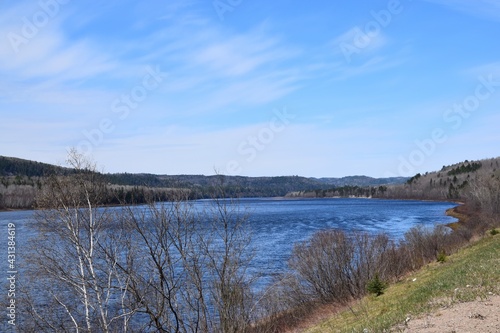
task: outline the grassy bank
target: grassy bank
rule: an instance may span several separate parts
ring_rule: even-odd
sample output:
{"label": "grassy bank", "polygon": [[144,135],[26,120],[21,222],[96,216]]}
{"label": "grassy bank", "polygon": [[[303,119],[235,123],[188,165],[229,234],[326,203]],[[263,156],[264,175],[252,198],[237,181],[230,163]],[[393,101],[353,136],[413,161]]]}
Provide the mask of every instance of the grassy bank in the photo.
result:
{"label": "grassy bank", "polygon": [[486,298],[489,294],[500,294],[500,235],[491,236],[488,232],[488,236],[448,257],[445,263],[431,263],[420,270],[408,276],[404,280],[389,287],[384,294],[378,297],[370,296],[364,298],[352,306],[318,325],[306,331],[310,333],[329,332],[362,332],[366,329],[370,332],[381,332],[395,326],[403,324],[408,316],[414,317],[458,302],[465,302],[480,298]]}

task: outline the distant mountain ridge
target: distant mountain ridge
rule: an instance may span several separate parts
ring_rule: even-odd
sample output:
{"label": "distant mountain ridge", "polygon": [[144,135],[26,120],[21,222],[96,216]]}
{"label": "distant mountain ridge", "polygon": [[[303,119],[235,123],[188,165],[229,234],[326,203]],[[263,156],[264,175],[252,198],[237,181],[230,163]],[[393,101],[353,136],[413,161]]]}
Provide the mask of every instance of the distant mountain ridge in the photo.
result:
{"label": "distant mountain ridge", "polygon": [[[126,203],[144,203],[146,198],[146,193],[155,193],[155,197],[160,201],[170,200],[175,192],[179,190],[187,194],[190,199],[211,198],[214,194],[214,189],[221,184],[221,175],[159,175],[144,173],[112,173],[101,174],[107,186],[107,197],[103,200],[102,205]],[[325,191],[342,186],[378,186],[384,184],[404,183],[407,178],[374,178],[363,176],[357,176],[338,178],[317,178],[294,176],[260,177],[232,176],[223,176],[224,197],[283,197],[291,193],[300,193],[314,191]],[[19,158],[0,156],[0,209],[18,209],[33,208],[35,204],[37,195],[51,175],[67,176],[75,173],[73,169]]]}
{"label": "distant mountain ridge", "polygon": [[[321,178],[294,176],[257,177],[237,176],[225,176],[225,184],[231,186],[237,186],[241,188],[250,188],[266,190],[275,195],[284,195],[290,191],[299,191],[317,189],[324,189],[339,186],[373,186],[397,184],[403,184],[409,179],[404,177],[380,178],[374,178],[366,176],[352,176],[337,178]],[[129,173],[104,174],[110,184],[120,185],[162,187],[201,188],[213,185],[217,176],[213,175],[208,176],[202,175],[160,175],[144,173],[135,174]],[[73,171],[67,168],[39,162],[12,157],[0,156],[0,177],[45,177],[51,174],[69,174]]]}
{"label": "distant mountain ridge", "polygon": [[[404,177],[374,178],[366,176],[352,176],[337,178],[327,177],[319,178],[295,176],[257,177],[212,175],[159,175],[144,173],[135,174],[127,173],[100,174],[107,185],[107,196],[102,205],[134,203],[142,203],[146,198],[148,193],[154,193],[156,200],[163,201],[170,200],[175,193],[180,191],[192,199],[211,198],[215,193],[214,189],[220,186],[222,181],[224,192],[221,196],[232,197],[278,197],[309,198],[342,197],[369,197],[394,199],[443,200],[467,200],[486,193],[493,198],[497,195],[495,186],[500,185],[500,157],[475,161],[465,161],[444,167],[439,171],[419,173],[410,178]],[[0,209],[21,208],[34,208],[36,195],[44,186],[50,175],[68,176],[74,173],[73,169],[17,158],[0,156]]]}
{"label": "distant mountain ridge", "polygon": [[369,186],[392,185],[403,184],[410,178],[406,177],[396,177],[380,178],[376,178],[365,176],[355,175],[357,176],[350,176],[338,178],[318,178],[317,180],[323,183],[328,185],[337,187],[348,186]]}

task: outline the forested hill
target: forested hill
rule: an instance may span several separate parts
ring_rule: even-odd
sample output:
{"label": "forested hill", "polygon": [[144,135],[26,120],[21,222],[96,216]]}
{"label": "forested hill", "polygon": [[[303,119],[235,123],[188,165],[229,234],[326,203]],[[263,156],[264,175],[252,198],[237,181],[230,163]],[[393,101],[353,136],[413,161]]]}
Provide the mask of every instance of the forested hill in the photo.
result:
{"label": "forested hill", "polygon": [[[255,177],[233,176],[224,176],[224,182],[229,195],[238,195],[260,197],[283,196],[290,192],[297,191],[305,191],[331,188],[333,183],[337,186],[355,185],[360,186],[375,186],[381,184],[387,185],[404,183],[408,178],[401,177],[393,178],[374,178],[363,176],[357,176],[338,178],[311,178],[295,176]],[[216,183],[219,176],[189,175],[161,175],[139,174],[110,174],[108,176],[111,183],[123,185],[146,185],[155,187],[160,186],[178,188],[188,188],[196,192],[202,197],[208,196],[212,186]]]}
{"label": "forested hill", "polygon": [[[256,197],[267,197],[284,196],[289,192],[320,190],[330,189],[334,186],[377,186],[383,184],[400,184],[405,182],[408,178],[374,178],[363,176],[355,176],[339,178],[314,178],[295,176],[263,177],[224,176],[225,195],[229,196]],[[69,175],[73,173],[73,169],[17,158],[0,156],[0,208],[29,208],[33,203],[36,191],[42,188],[45,180],[50,175]],[[190,175],[167,175],[119,173],[108,174],[102,174],[110,189],[110,195],[118,195],[122,198],[135,197],[141,197],[144,188],[153,188],[162,192],[161,197],[167,197],[166,192],[173,189],[181,189],[188,190],[191,198],[209,198],[213,192],[213,188],[219,181],[220,176]]]}
{"label": "forested hill", "polygon": [[370,197],[394,199],[444,200],[474,201],[479,196],[489,196],[493,199],[497,197],[500,206],[500,157],[496,158],[473,161],[466,160],[462,162],[442,167],[439,171],[419,173],[398,184],[362,185],[354,184],[333,186],[327,190],[319,188],[312,191],[292,192],[287,195],[293,197],[332,197],[339,196]]}
{"label": "forested hill", "polygon": [[[353,176],[338,178],[316,178],[293,176],[259,177],[229,176],[224,176],[226,185],[233,187],[246,188],[261,191],[271,191],[273,195],[283,195],[292,190],[304,190],[322,188],[330,188],[334,186],[356,185],[361,186],[372,186],[386,184],[401,184],[408,180],[404,177],[384,178],[375,178],[364,176]],[[192,175],[159,175],[143,173],[136,174],[126,173],[103,174],[109,184],[120,185],[158,187],[204,188],[212,186],[218,176]],[[72,169],[34,161],[10,157],[0,156],[0,176],[4,178],[12,177],[23,178],[41,178],[52,174],[67,175],[72,173]]]}
{"label": "forested hill", "polygon": [[500,157],[473,161],[466,160],[462,162],[442,167],[439,171],[425,173],[423,174],[419,173],[407,180],[407,182],[401,185],[389,187],[384,196],[390,198],[403,198],[426,199],[436,200],[447,199],[464,201],[478,195],[482,195],[499,196],[500,182]]}
{"label": "forested hill", "polygon": [[347,186],[371,186],[386,185],[401,184],[405,183],[408,179],[408,177],[400,177],[378,178],[374,178],[366,176],[346,176],[348,177],[336,178],[319,178],[318,181],[327,185],[338,187]]}
{"label": "forested hill", "polygon": [[44,163],[34,161],[11,157],[0,156],[0,176],[5,177],[11,176],[30,177],[44,177],[54,173],[61,174],[67,174],[71,172],[71,169],[66,168]]}

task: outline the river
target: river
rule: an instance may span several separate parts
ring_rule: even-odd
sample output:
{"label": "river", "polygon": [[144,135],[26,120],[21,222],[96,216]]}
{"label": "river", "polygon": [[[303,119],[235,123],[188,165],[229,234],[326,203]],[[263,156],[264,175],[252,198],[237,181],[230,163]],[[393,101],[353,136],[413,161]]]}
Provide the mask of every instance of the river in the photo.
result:
{"label": "river", "polygon": [[[405,232],[416,225],[426,225],[443,224],[454,222],[454,218],[445,215],[445,210],[457,205],[449,202],[436,202],[404,200],[356,199],[339,198],[317,199],[286,199],[252,198],[250,199],[241,199],[239,203],[241,210],[248,214],[247,226],[252,239],[252,245],[255,249],[255,256],[252,262],[251,271],[260,275],[266,280],[273,275],[286,269],[286,263],[294,244],[307,239],[315,232],[323,229],[334,228],[348,231],[352,230],[365,231],[371,233],[386,233],[395,240],[402,238]],[[22,261],[28,241],[35,235],[33,224],[33,211],[10,211],[0,213],[0,251],[1,255],[0,270],[5,275],[8,270],[8,223],[15,225],[15,236],[16,258],[17,262]],[[194,201],[194,207],[199,210],[210,204],[208,200]]]}

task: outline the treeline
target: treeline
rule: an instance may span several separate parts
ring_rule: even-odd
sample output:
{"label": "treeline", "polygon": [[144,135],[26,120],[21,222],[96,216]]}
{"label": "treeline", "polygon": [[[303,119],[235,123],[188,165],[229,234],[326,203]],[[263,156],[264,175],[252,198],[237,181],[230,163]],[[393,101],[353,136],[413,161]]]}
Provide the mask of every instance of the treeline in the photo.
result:
{"label": "treeline", "polygon": [[[106,185],[100,205],[135,204],[147,203],[148,198],[153,197],[158,201],[168,201],[179,191],[186,193],[187,197],[191,200],[212,198],[218,182],[218,176],[209,177],[209,182],[202,185],[179,182],[158,183],[152,179],[148,182],[133,182],[135,185],[128,185],[125,180],[118,185],[109,181],[109,175],[98,174]],[[36,194],[40,192],[51,177],[59,177],[64,178],[69,176],[55,175],[37,179],[19,176],[3,177],[0,181],[0,209],[27,209],[36,208]],[[311,185],[299,184],[278,179],[274,181],[268,180],[256,181],[229,182],[224,185],[224,194],[228,197],[271,197],[284,196],[288,191],[298,188],[315,188]],[[159,186],[170,183],[172,186]]]}
{"label": "treeline", "polygon": [[480,162],[474,162],[470,163],[466,160],[465,162],[458,167],[454,168],[446,173],[449,175],[456,175],[466,173],[470,173],[478,170],[482,167],[482,163]]}
{"label": "treeline", "polygon": [[334,188],[326,189],[316,189],[313,191],[299,191],[291,192],[287,193],[287,197],[322,198],[347,197],[371,197],[384,195],[387,190],[387,186],[380,185],[382,186],[375,187],[369,186],[370,187],[352,186],[343,186]]}
{"label": "treeline", "polygon": [[31,208],[34,206],[37,188],[31,185],[10,185],[6,186],[0,183],[0,210],[5,209],[26,209]]}
{"label": "treeline", "polygon": [[[500,174],[499,158],[479,161],[467,161],[449,166],[444,166],[440,171],[422,174],[419,173],[409,179],[403,178],[386,178],[385,180],[402,184],[378,185],[381,180],[362,176],[344,177],[345,181],[366,183],[373,182],[368,186],[355,185],[331,186],[332,182],[338,179],[318,179],[295,176],[263,177],[225,176],[225,192],[228,197],[277,197],[281,196],[315,198],[342,197],[365,197],[397,199],[444,200],[467,200],[472,194],[471,190],[479,183],[491,183],[494,187]],[[173,189],[179,189],[186,192],[189,199],[202,199],[211,198],[220,176],[131,174],[127,173],[108,174],[98,173],[107,187],[107,195],[101,204],[106,205],[137,202],[145,204],[146,192],[155,191],[154,195],[159,201],[170,200]],[[21,208],[29,209],[35,207],[35,197],[50,176],[67,177],[74,173],[74,169],[53,166],[47,164],[0,156],[0,209]]]}
{"label": "treeline", "polygon": [[[167,201],[171,200],[180,192],[188,193],[188,197],[191,192],[187,189],[138,186],[119,186],[107,184],[103,190],[99,205],[103,206],[110,205],[133,204],[143,204],[149,202],[150,198],[154,198],[157,201]],[[12,182],[6,181],[0,183],[0,209],[29,209],[38,208],[37,196],[53,177],[66,178],[71,176],[52,176],[34,181],[16,181]]]}
{"label": "treeline", "polygon": [[340,187],[349,185],[352,186],[368,187],[369,186],[375,187],[381,185],[400,184],[404,183],[407,179],[407,177],[396,177],[376,178],[365,176],[348,176],[340,178],[319,178],[318,180],[333,187]]}
{"label": "treeline", "polygon": [[[159,201],[170,200],[173,192],[178,190],[186,192],[189,199],[204,199],[211,198],[219,181],[220,175],[207,176],[199,175],[164,175],[120,173],[112,174],[100,173],[95,171],[106,185],[106,194],[102,199],[101,205],[108,205],[138,203],[147,203],[145,198],[152,195]],[[69,177],[76,171],[72,168],[54,166],[42,163],[14,158],[0,156],[0,209],[30,209],[36,207],[35,197],[51,177]],[[319,187],[323,189],[329,186],[315,179],[296,176],[262,177],[225,176],[225,194],[229,197],[270,197],[283,196],[292,191],[297,191],[311,190]]]}
{"label": "treeline", "polygon": [[170,201],[179,196],[179,193],[183,193],[183,196],[189,197],[190,191],[185,189],[165,188],[153,188],[145,186],[107,186],[102,192],[102,197],[100,205],[112,205],[135,204],[144,204],[148,203],[152,200],[159,202]]}

